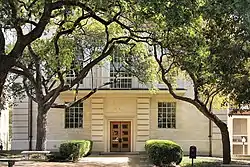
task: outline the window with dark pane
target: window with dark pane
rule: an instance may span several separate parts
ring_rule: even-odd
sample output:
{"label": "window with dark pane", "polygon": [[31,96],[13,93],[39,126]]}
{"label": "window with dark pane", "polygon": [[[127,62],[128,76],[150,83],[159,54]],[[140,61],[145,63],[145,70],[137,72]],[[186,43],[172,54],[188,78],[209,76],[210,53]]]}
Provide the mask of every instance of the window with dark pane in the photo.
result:
{"label": "window with dark pane", "polygon": [[122,61],[121,57],[117,56],[114,55],[110,64],[110,77],[111,77],[110,81],[113,82],[116,78],[116,82],[111,85],[111,88],[131,88],[132,86],[132,80],[131,75],[127,73],[123,65],[122,66]]}
{"label": "window with dark pane", "polygon": [[77,104],[73,106],[66,109],[65,110],[65,128],[82,128],[83,126],[83,103],[78,103],[80,104]]}
{"label": "window with dark pane", "polygon": [[176,128],[176,103],[174,102],[158,102],[158,128]]}
{"label": "window with dark pane", "polygon": [[[72,63],[70,71],[66,74],[66,84],[70,85],[73,80],[78,76],[79,72],[79,71],[81,68],[82,66],[83,68],[83,62],[82,62],[76,61],[78,62],[74,62]],[[80,79],[79,84],[83,84],[83,80],[81,80]]]}

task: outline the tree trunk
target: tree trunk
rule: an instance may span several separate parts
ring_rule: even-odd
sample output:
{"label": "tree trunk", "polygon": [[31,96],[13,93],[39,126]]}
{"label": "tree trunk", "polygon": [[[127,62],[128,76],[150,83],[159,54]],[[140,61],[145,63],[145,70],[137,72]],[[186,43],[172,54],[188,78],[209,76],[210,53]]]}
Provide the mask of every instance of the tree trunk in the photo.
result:
{"label": "tree trunk", "polygon": [[[8,71],[2,70],[4,71],[0,70],[0,97],[2,97],[2,95],[4,87],[5,81],[7,77]],[[0,104],[2,102],[1,99],[3,98],[0,98]]]}
{"label": "tree trunk", "polygon": [[189,102],[192,104],[196,106],[207,118],[215,123],[219,129],[220,129],[222,138],[223,160],[223,164],[230,164],[231,160],[230,143],[229,134],[227,124],[222,121],[213,113],[208,110],[205,105],[201,105],[200,103],[198,104]]}
{"label": "tree trunk", "polygon": [[231,160],[230,143],[229,134],[227,124],[220,120],[215,114],[211,113],[208,112],[204,106],[203,111],[203,113],[206,117],[214,122],[220,130],[221,131],[222,141],[223,157],[223,164],[230,164]]}
{"label": "tree trunk", "polygon": [[231,160],[230,144],[229,134],[227,125],[224,123],[223,123],[218,126],[220,129],[222,137],[223,153],[223,164],[230,164]]}
{"label": "tree trunk", "polygon": [[37,123],[37,129],[36,146],[36,150],[45,150],[46,148],[46,140],[47,124],[47,110],[46,112],[42,104],[38,104],[38,108]]}
{"label": "tree trunk", "polygon": [[15,63],[15,59],[12,58],[14,57],[10,57],[6,55],[0,55],[0,103],[4,102],[1,100],[3,100],[2,98],[4,86],[8,73],[11,68],[12,67],[13,67]]}

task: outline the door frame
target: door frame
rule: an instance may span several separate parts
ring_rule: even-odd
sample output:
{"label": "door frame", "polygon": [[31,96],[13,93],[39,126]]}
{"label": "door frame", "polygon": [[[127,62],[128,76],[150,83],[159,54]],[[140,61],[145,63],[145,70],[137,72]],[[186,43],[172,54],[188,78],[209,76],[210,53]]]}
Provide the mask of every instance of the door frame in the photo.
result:
{"label": "door frame", "polygon": [[[128,147],[125,149],[128,149],[128,151],[125,151],[121,148],[123,148],[122,145],[123,145],[121,141],[121,143],[119,142],[120,147],[121,147],[119,152],[130,152],[131,150],[131,145],[132,141],[131,136],[131,121],[111,121],[110,124],[110,130],[114,129],[113,128],[112,126],[115,124],[119,124],[119,137],[122,138],[123,138],[122,131],[123,127],[122,129],[123,125],[128,125],[128,129],[127,127],[128,132],[127,137],[128,137],[128,141],[125,142],[128,143]],[[110,141],[110,149],[111,151],[111,146],[113,142],[112,140],[113,140],[113,135],[114,134],[110,133],[110,136],[112,136],[112,138]],[[111,152],[115,152],[117,151],[113,151]]]}
{"label": "door frame", "polygon": [[106,128],[107,126],[106,131],[107,129],[106,138],[108,140],[104,140],[106,141],[105,144],[105,151],[110,152],[110,147],[111,133],[110,135],[111,131],[110,131],[111,129],[111,122],[130,122],[130,133],[131,137],[130,135],[131,140],[130,147],[130,152],[132,152],[136,149],[134,148],[135,142],[134,144],[135,140],[135,134],[136,134],[135,130],[136,128],[134,126],[134,120],[133,118],[129,119],[126,119],[119,118],[115,119],[108,119],[106,123],[107,123],[106,126],[107,124]]}

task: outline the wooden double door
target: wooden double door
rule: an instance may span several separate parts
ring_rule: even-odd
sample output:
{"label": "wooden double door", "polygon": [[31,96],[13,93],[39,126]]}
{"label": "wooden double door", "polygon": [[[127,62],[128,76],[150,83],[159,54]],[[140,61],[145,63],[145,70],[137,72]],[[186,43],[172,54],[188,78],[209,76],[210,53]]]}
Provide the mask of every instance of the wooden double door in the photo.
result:
{"label": "wooden double door", "polygon": [[111,129],[110,130],[110,151],[113,152],[130,152],[131,144],[131,122],[123,121],[120,122],[116,121],[115,122],[111,122],[110,125]]}

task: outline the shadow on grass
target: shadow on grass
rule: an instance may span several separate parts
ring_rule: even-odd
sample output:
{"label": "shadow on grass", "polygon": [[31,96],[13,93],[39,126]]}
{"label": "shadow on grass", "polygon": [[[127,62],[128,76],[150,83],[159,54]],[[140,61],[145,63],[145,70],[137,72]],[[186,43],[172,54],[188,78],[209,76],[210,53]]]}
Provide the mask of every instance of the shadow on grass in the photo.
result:
{"label": "shadow on grass", "polygon": [[[221,161],[223,160],[215,157],[198,157],[198,158],[194,160],[194,165],[192,166],[197,167],[213,167],[222,166],[220,165],[224,162]],[[183,162],[179,165],[182,167],[192,167],[191,159],[190,159],[186,157],[184,157]],[[231,163],[233,165],[248,165],[250,166],[249,164],[250,162],[246,161],[242,161],[232,160]]]}
{"label": "shadow on grass", "polygon": [[198,162],[194,163],[194,166],[191,165],[193,164],[186,164],[180,166],[182,167],[214,167],[222,165],[221,164],[221,162]]}

